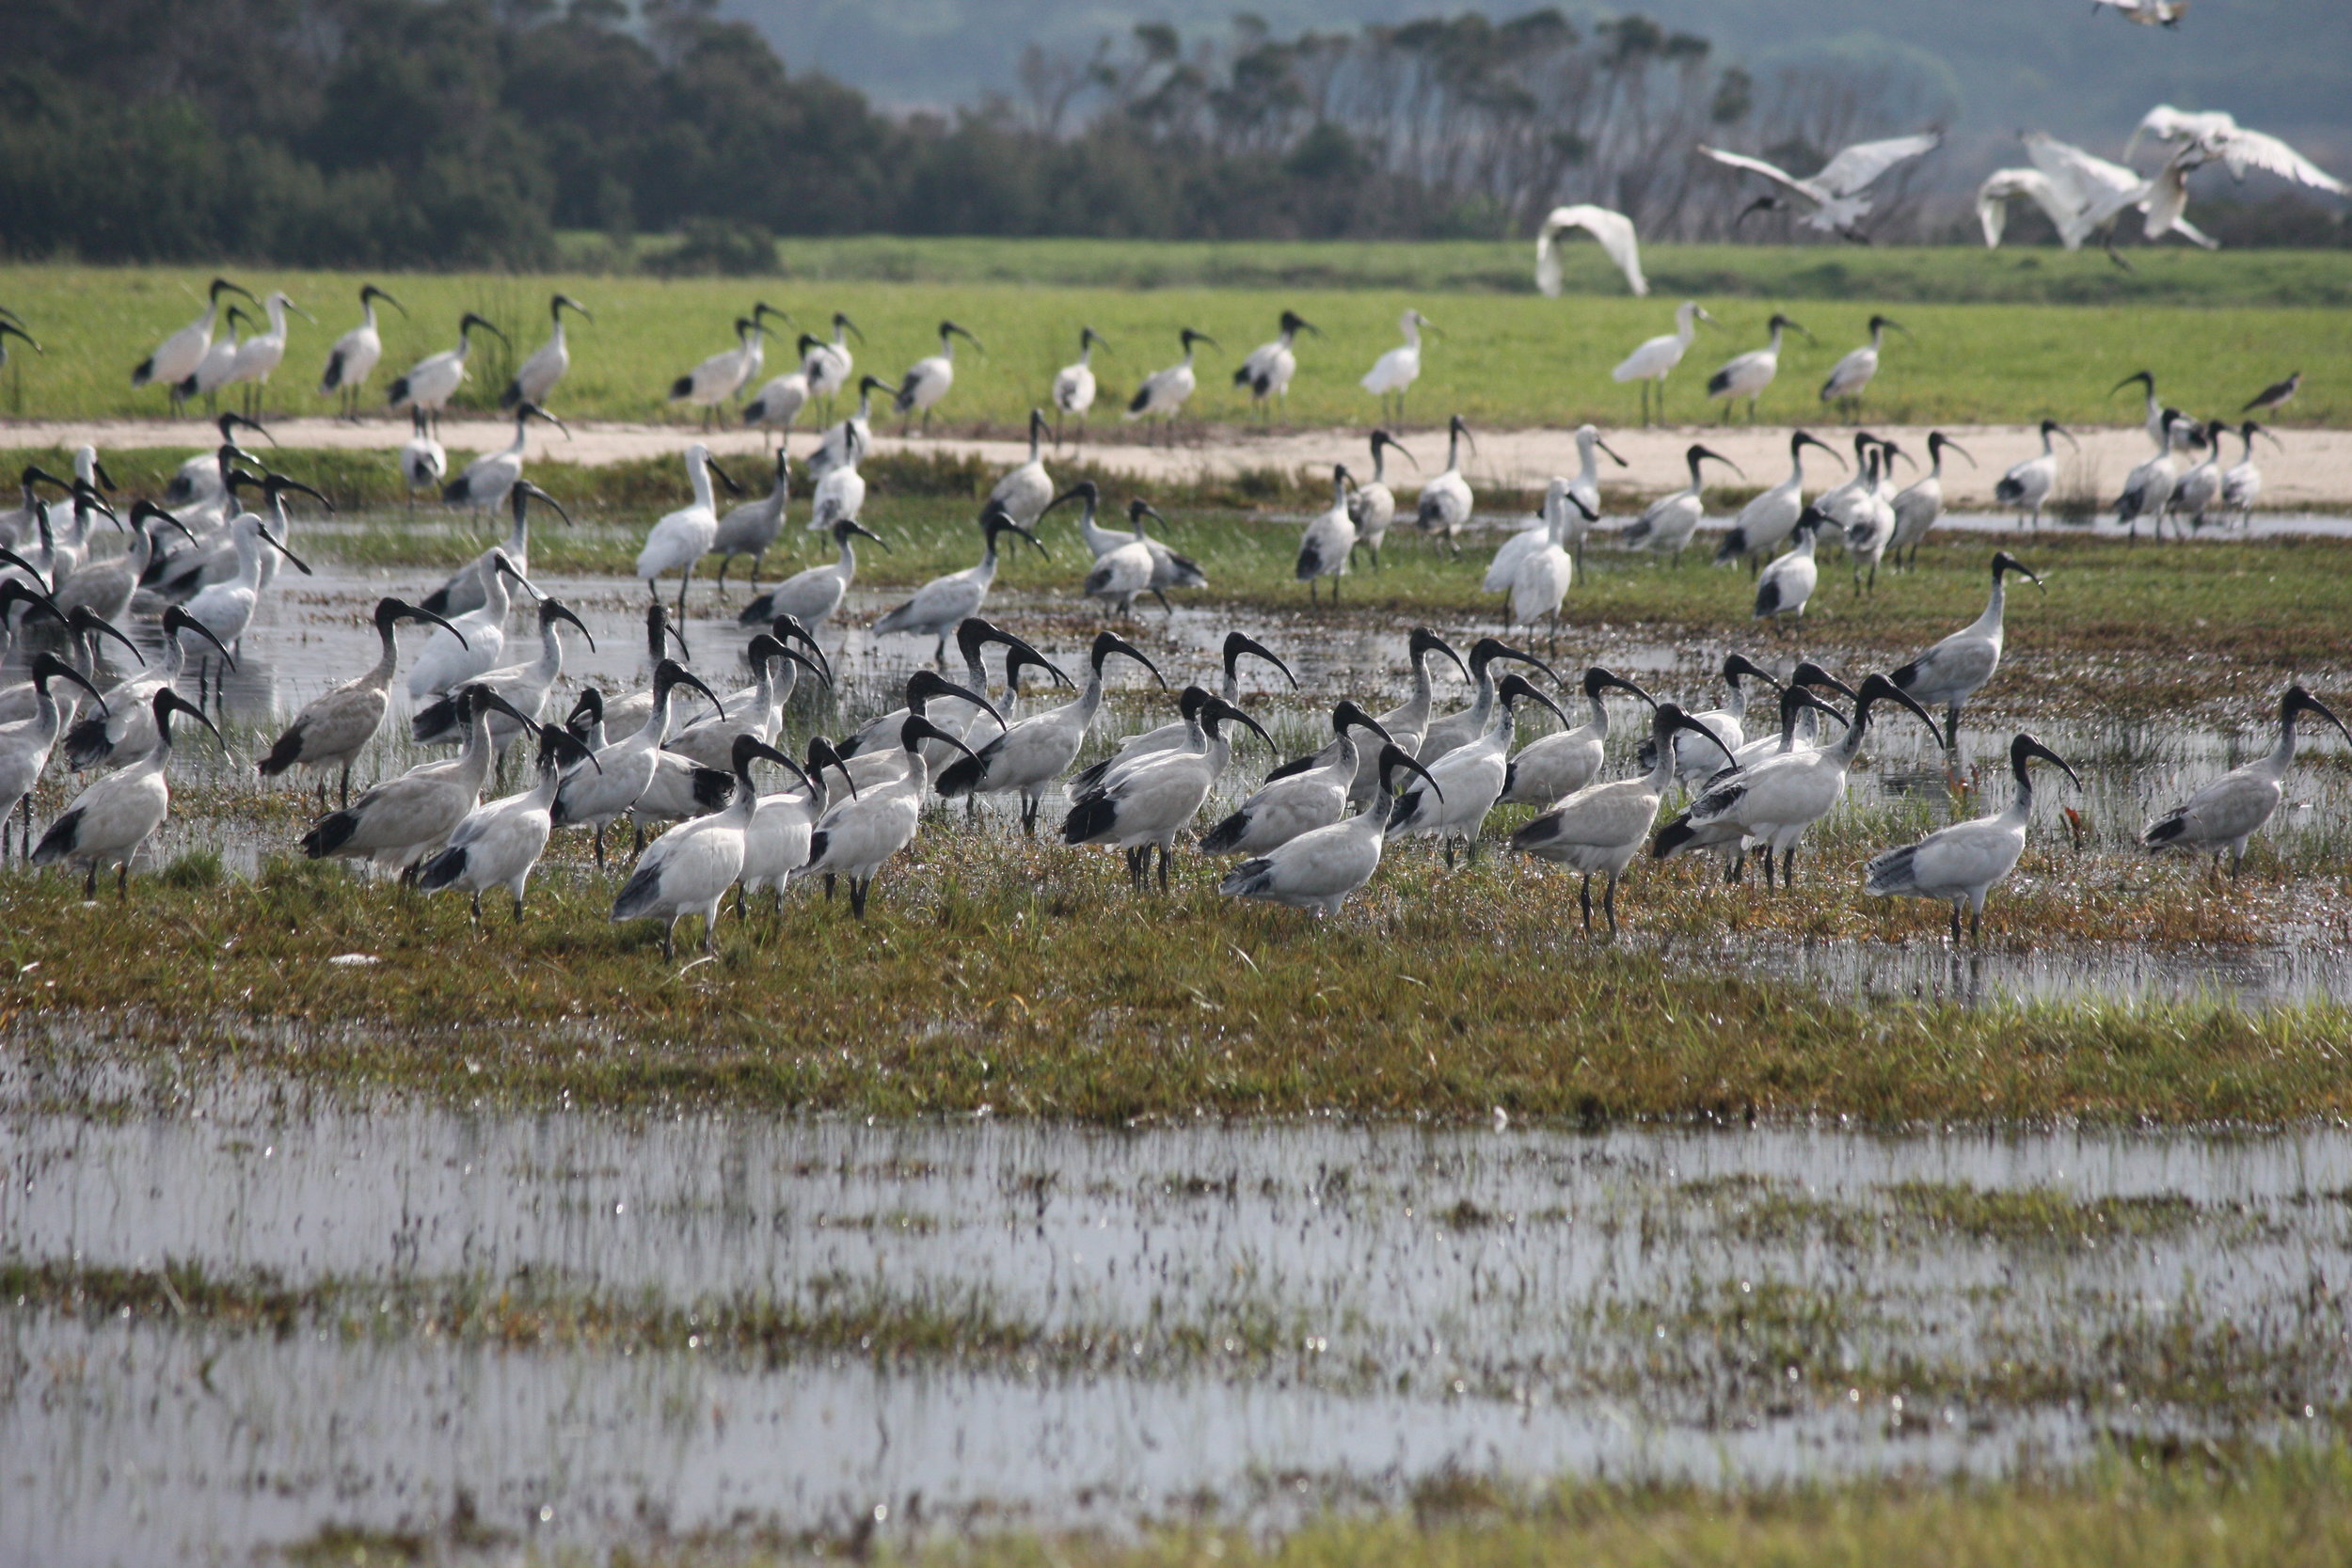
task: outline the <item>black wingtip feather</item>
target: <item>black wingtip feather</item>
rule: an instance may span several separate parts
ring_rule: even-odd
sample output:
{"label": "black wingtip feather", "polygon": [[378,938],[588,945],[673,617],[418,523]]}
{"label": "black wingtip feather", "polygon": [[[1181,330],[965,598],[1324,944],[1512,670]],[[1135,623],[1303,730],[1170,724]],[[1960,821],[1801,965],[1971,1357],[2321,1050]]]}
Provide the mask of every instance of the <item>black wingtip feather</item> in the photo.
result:
{"label": "black wingtip feather", "polygon": [[30,864],[46,864],[61,859],[72,851],[78,837],[78,827],[83,812],[76,807],[56,818],[43,834],[29,857]]}
{"label": "black wingtip feather", "polygon": [[1083,799],[1075,803],[1062,825],[1063,842],[1074,845],[1088,843],[1105,833],[1115,831],[1117,824],[1117,805],[1106,797],[1097,795]]}
{"label": "black wingtip feather", "polygon": [[669,394],[673,400],[680,400],[690,397],[693,390],[693,383],[691,376],[680,376],[674,382]]}
{"label": "black wingtip feather", "polygon": [[301,841],[301,847],[308,858],[318,859],[330,855],[349,842],[356,832],[358,820],[349,811],[338,811],[321,819]]}
{"label": "black wingtip feather", "polygon": [[269,753],[258,761],[257,768],[261,777],[276,777],[287,772],[299,759],[303,746],[303,724],[298,722],[290,727],[278,738]]}
{"label": "black wingtip feather", "polygon": [[[74,770],[85,769],[104,757],[110,749],[103,721],[87,717],[76,721],[64,736],[63,747],[68,766]],[[270,771],[264,763],[264,772]]]}
{"label": "black wingtip feather", "polygon": [[1237,848],[1248,832],[1251,820],[1247,812],[1234,812],[1201,837],[1200,846],[1202,852],[1213,855],[1230,853]]}
{"label": "black wingtip feather", "polygon": [[453,884],[462,874],[467,863],[469,851],[465,847],[453,847],[444,850],[428,862],[418,874],[418,885],[426,892],[438,891]]}
{"label": "black wingtip feather", "polygon": [[[977,758],[960,757],[940,775],[935,786],[936,793],[943,799],[955,799],[970,794],[980,782],[982,769]],[[817,851],[812,847],[811,857],[813,863]]]}
{"label": "black wingtip feather", "polygon": [[1675,818],[1658,832],[1652,840],[1651,854],[1654,859],[1664,860],[1687,845],[1696,836],[1695,830],[1691,826],[1690,816],[1687,812]]}

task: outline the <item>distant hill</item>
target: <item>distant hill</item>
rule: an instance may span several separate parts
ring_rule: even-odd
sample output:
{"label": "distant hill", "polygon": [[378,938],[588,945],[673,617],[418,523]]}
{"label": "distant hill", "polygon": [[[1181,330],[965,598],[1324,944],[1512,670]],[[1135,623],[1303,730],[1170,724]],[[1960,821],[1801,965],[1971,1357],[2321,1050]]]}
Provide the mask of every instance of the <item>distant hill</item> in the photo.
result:
{"label": "distant hill", "polygon": [[[1579,22],[1630,9],[1706,37],[1765,78],[1778,62],[1826,55],[1897,62],[1946,102],[1955,140],[1942,166],[1954,179],[2014,158],[2014,133],[2036,127],[2113,155],[2141,113],[2155,103],[2231,110],[2245,121],[2290,138],[2340,173],[2352,169],[2352,0],[2196,0],[2177,31],[2137,27],[2081,0],[1652,0],[1635,7],[1601,8],[1571,1],[1558,8]],[[1261,17],[1279,34],[1309,28],[1343,29],[1464,8],[1426,0],[726,0],[722,10],[759,25],[796,71],[818,67],[895,108],[960,106],[1013,87],[1019,54],[1029,41],[1077,51],[1142,21],[1169,21],[1186,33],[1225,31],[1240,10]],[[1485,5],[1499,19],[1535,8],[1532,5]]]}

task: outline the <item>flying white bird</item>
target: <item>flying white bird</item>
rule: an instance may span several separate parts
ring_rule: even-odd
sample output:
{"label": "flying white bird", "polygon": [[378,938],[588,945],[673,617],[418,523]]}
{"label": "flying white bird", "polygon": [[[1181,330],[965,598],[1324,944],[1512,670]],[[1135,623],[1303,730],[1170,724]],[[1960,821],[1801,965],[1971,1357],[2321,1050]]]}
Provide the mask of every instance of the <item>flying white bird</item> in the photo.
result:
{"label": "flying white bird", "polygon": [[2176,29],[2189,4],[2189,0],[2092,0],[2095,17],[2102,8],[2111,9],[2127,21],[2142,25]]}
{"label": "flying white bird", "polygon": [[2239,180],[2249,167],[2337,196],[2348,193],[2345,182],[2327,173],[2278,137],[2242,128],[2227,111],[2190,113],[2159,104],[2145,116],[2125,146],[2124,156],[2129,159],[2142,135],[2164,142],[2195,147],[2209,159],[2218,158]]}
{"label": "flying white bird", "polygon": [[[1864,239],[1859,224],[1874,206],[1866,190],[1896,166],[1933,150],[1942,142],[1941,133],[1930,133],[1851,145],[1839,151],[1816,174],[1800,179],[1761,159],[1703,146],[1697,149],[1702,154],[1727,166],[1764,177],[1811,207],[1799,220],[1808,227],[1852,240]],[[1740,221],[1754,212],[1780,210],[1788,205],[1787,198],[1769,193],[1758,198],[1740,214]]]}
{"label": "flying white bird", "polygon": [[1547,215],[1537,236],[1535,278],[1540,291],[1548,297],[1556,297],[1562,290],[1562,268],[1558,251],[1560,234],[1570,229],[1581,229],[1592,234],[1625,277],[1630,292],[1637,296],[1646,296],[1650,289],[1641,268],[1637,237],[1632,220],[1618,212],[1589,203],[1557,207]]}

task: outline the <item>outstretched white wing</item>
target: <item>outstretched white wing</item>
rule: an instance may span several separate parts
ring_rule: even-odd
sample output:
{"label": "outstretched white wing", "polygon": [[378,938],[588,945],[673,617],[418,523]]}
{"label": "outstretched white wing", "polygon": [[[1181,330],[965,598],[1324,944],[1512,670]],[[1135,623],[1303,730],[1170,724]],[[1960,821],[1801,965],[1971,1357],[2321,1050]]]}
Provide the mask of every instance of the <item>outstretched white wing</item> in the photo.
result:
{"label": "outstretched white wing", "polygon": [[2073,233],[2074,214],[2061,199],[2049,179],[2037,168],[2012,168],[1995,171],[1983,182],[1976,195],[1975,207],[1988,248],[1996,248],[2004,236],[2009,201],[2022,197],[2031,198],[2047,214],[2070,249],[2080,242]]}
{"label": "outstretched white wing", "polygon": [[2115,214],[2149,195],[2149,182],[2129,167],[2103,160],[2040,132],[2030,132],[2022,138],[2034,166],[2049,179],[2062,201],[2074,209],[2077,238],[2093,231]]}
{"label": "outstretched white wing", "polygon": [[1898,164],[1923,155],[1940,146],[1941,133],[1926,133],[1914,135],[1856,144],[1840,150],[1809,182],[1836,196],[1851,196],[1859,193]]}
{"label": "outstretched white wing", "polygon": [[1536,279],[1539,289],[1548,296],[1557,296],[1563,284],[1556,238],[1565,229],[1581,228],[1593,235],[1626,277],[1632,294],[1645,297],[1650,289],[1641,268],[1637,234],[1631,219],[1614,211],[1588,203],[1555,208],[1545,219],[1537,239]]}
{"label": "outstretched white wing", "polygon": [[1754,157],[1701,145],[1696,149],[1700,153],[1727,166],[1760,175],[1817,203],[1821,200],[1822,192],[1811,182],[1798,180],[1773,165]]}
{"label": "outstretched white wing", "polygon": [[2234,176],[2242,177],[2249,166],[2335,195],[2346,194],[2347,184],[2317,166],[2282,140],[2263,133],[2235,128],[2224,135],[2208,138],[2205,144],[2218,152]]}

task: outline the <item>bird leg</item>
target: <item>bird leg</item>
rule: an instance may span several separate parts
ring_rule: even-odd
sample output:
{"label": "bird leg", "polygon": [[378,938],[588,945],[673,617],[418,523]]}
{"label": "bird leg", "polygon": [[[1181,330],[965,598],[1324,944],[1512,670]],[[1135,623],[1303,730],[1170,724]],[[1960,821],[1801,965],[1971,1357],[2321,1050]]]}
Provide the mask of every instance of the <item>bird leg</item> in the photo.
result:
{"label": "bird leg", "polygon": [[1961,914],[1962,901],[1957,899],[1952,902],[1950,910],[1950,927],[1949,940],[1954,946],[1958,945],[1962,939],[1962,918]]}
{"label": "bird leg", "polygon": [[1160,891],[1164,894],[1168,892],[1169,887],[1169,867],[1171,856],[1169,846],[1162,843],[1159,847],[1158,859],[1158,879]]}
{"label": "bird leg", "polygon": [[471,895],[470,907],[471,920],[475,927],[479,927],[483,919],[480,890],[476,889]]}
{"label": "bird leg", "polygon": [[1585,873],[1581,880],[1580,898],[1583,927],[1588,936],[1591,930],[1591,918],[1592,911],[1590,894],[1590,873]]}
{"label": "bird leg", "polygon": [[682,626],[686,619],[686,598],[693,570],[693,563],[690,561],[683,570],[677,602],[676,618]]}
{"label": "bird leg", "polygon": [[95,900],[96,872],[96,861],[92,860],[88,864],[84,892],[84,900],[87,902]]}
{"label": "bird leg", "polygon": [[862,879],[852,877],[850,880],[850,898],[853,916],[861,921],[865,918],[867,895],[871,882],[871,878]]}
{"label": "bird leg", "polygon": [[1608,874],[1605,891],[1604,906],[1610,934],[1613,939],[1618,935],[1618,925],[1614,911],[1614,897],[1619,879],[1617,873],[1612,872]]}
{"label": "bird leg", "polygon": [[745,904],[745,895],[742,881],[739,879],[735,885],[736,898],[736,911],[739,922],[747,918]]}
{"label": "bird leg", "polygon": [[606,869],[605,842],[605,824],[599,821],[595,831],[595,855],[596,866],[600,873]]}
{"label": "bird leg", "polygon": [[675,961],[675,931],[678,917],[675,913],[665,926],[663,939],[663,951],[665,961]]}
{"label": "bird leg", "polygon": [[1793,872],[1794,846],[1790,845],[1783,853],[1782,867],[1782,887],[1784,891],[1793,890],[1794,884]]}

